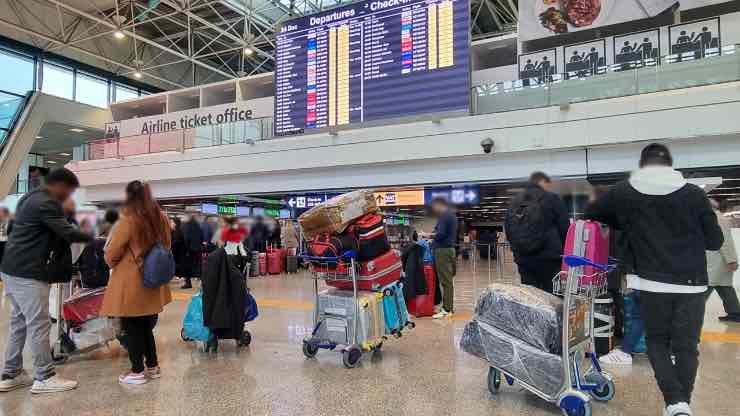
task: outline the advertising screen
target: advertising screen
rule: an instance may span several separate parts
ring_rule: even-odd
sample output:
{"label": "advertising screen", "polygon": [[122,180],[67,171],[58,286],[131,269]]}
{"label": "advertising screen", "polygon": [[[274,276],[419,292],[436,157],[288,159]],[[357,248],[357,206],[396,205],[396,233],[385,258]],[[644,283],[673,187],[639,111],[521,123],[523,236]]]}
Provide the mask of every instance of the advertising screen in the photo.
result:
{"label": "advertising screen", "polygon": [[469,0],[372,0],[352,4],[285,22],[277,36],[275,83],[275,135],[295,134],[359,123],[427,114],[469,110]]}
{"label": "advertising screen", "polygon": [[653,17],[670,10],[686,10],[726,2],[727,0],[654,0],[519,0],[519,37],[521,41],[526,41],[566,33],[589,29]]}

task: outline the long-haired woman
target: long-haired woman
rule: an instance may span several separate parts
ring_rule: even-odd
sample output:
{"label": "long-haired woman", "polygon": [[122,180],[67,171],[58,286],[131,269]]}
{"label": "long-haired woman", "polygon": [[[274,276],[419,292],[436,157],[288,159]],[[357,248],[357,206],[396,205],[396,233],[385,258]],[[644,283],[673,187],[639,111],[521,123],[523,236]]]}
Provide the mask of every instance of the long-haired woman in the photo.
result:
{"label": "long-haired woman", "polygon": [[137,385],[161,377],[153,332],[159,314],[165,305],[171,302],[171,292],[167,285],[152,289],[144,287],[141,267],[144,257],[155,244],[160,243],[167,248],[171,248],[171,228],[168,220],[153,197],[149,186],[139,181],[133,181],[125,187],[125,204],[105,252],[105,258],[112,270],[101,311],[102,315],[121,318],[121,324],[126,336],[131,369],[119,377],[119,383],[124,384]]}

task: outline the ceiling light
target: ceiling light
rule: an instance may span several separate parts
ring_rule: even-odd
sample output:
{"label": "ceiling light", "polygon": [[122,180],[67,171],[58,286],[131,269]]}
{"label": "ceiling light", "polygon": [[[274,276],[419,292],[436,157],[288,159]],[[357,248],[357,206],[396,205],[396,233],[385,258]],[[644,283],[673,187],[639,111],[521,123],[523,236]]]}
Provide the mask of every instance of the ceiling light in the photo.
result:
{"label": "ceiling light", "polygon": [[133,76],[138,79],[141,79],[143,75],[141,72],[137,71],[133,73]]}
{"label": "ceiling light", "polygon": [[117,31],[113,32],[113,36],[117,39],[123,39],[125,38],[125,34],[120,30],[115,30]]}
{"label": "ceiling light", "polygon": [[55,164],[58,162],[51,160],[47,160],[47,163],[50,164]]}
{"label": "ceiling light", "polygon": [[72,155],[71,154],[64,152],[57,154],[60,156],[68,157]]}
{"label": "ceiling light", "polygon": [[254,54],[254,50],[250,47],[245,47],[243,52],[244,52],[245,55],[250,56]]}
{"label": "ceiling light", "polygon": [[78,133],[83,133],[85,130],[77,128],[71,128],[69,129],[68,130],[68,131]]}

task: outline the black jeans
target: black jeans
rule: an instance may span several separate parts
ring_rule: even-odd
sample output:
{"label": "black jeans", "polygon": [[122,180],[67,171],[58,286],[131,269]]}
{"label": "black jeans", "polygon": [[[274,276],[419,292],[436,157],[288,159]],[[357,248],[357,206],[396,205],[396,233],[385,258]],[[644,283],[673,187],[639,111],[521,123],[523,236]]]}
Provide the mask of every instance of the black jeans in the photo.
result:
{"label": "black jeans", "polygon": [[121,318],[121,323],[123,331],[125,332],[132,372],[139,373],[144,371],[144,362],[146,359],[146,367],[152,368],[158,366],[158,362],[154,335],[153,330],[156,325],[158,319],[158,315],[147,315],[149,316],[131,317],[125,317]]}
{"label": "black jeans", "polygon": [[715,289],[722,301],[724,309],[726,314],[732,317],[740,317],[740,301],[739,301],[734,287],[730,286],[710,286],[706,293],[706,300],[708,300]]}
{"label": "black jeans", "polygon": [[[705,310],[705,293],[688,294],[674,293],[659,293],[642,291],[639,293],[641,312],[645,330],[648,356],[654,371],[659,387],[663,394],[666,405],[682,402],[690,403],[699,362],[698,358],[699,354],[698,348]],[[672,352],[675,356],[675,365],[671,358]]]}
{"label": "black jeans", "polygon": [[534,286],[547,292],[552,294],[553,288],[553,280],[560,271],[562,263],[560,259],[527,259],[517,263],[518,268],[521,279],[521,283],[527,285]]}

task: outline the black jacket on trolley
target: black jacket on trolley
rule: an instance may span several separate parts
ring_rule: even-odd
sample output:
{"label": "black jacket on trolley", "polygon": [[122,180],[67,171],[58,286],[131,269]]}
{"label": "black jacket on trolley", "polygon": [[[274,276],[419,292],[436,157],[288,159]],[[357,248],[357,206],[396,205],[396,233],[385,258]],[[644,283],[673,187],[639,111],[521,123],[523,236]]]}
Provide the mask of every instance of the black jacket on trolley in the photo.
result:
{"label": "black jacket on trolley", "polygon": [[404,273],[403,288],[405,300],[411,299],[417,296],[426,294],[428,290],[424,270],[424,248],[418,244],[411,244],[405,248],[402,254],[403,269]]}
{"label": "black jacket on trolley", "polygon": [[663,283],[691,286],[707,286],[707,273],[706,250],[717,250],[722,246],[724,239],[716,217],[703,190],[697,186],[686,182],[680,172],[668,167],[647,167],[634,172],[628,181],[620,182],[586,209],[585,218],[599,221],[624,232],[626,244],[625,252],[630,258],[621,259],[642,279]]}
{"label": "black jacket on trolley", "polygon": [[202,277],[203,311],[204,325],[210,329],[218,339],[241,339],[246,316],[246,283],[245,278],[234,266],[223,248],[219,248],[208,256],[205,263]]}

